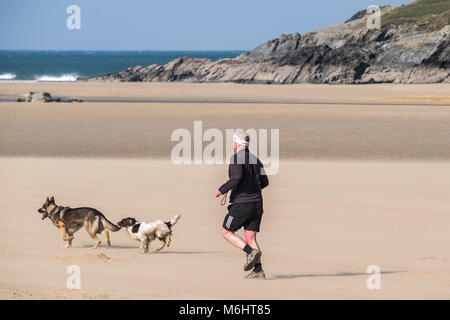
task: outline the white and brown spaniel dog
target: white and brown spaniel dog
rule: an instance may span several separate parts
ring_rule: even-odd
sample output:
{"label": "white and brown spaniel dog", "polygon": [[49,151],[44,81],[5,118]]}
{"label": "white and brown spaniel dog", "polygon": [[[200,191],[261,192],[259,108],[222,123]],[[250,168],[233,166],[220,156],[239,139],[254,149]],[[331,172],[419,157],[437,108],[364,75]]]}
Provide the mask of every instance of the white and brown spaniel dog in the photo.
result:
{"label": "white and brown spaniel dog", "polygon": [[159,220],[152,222],[148,223],[144,222],[139,222],[134,218],[129,217],[123,219],[119,222],[117,224],[121,227],[125,228],[132,239],[136,240],[141,242],[141,248],[144,252],[148,252],[149,248],[150,241],[151,241],[157,238],[162,242],[162,246],[156,251],[162,250],[165,246],[169,247],[171,242],[172,230],[172,226],[176,224],[181,216],[182,215],[175,215],[170,221],[166,222]]}

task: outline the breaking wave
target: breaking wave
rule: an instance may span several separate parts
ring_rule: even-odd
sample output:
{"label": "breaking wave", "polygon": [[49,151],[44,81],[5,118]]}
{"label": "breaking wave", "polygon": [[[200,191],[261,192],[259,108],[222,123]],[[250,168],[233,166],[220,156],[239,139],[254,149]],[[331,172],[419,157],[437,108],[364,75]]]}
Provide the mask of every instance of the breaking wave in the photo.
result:
{"label": "breaking wave", "polygon": [[76,80],[80,77],[76,74],[62,74],[64,75],[56,76],[48,75],[36,76],[35,80],[39,82],[69,82],[78,81]]}
{"label": "breaking wave", "polygon": [[0,80],[12,80],[16,78],[16,75],[12,73],[2,73],[4,74],[0,74]]}

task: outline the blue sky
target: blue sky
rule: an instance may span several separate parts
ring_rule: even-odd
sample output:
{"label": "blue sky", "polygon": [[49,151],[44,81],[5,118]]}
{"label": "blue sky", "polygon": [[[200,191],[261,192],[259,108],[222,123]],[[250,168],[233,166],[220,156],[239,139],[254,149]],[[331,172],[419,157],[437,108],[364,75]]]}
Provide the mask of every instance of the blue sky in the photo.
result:
{"label": "blue sky", "polygon": [[[294,32],[305,33],[316,29],[343,22],[355,12],[372,4],[381,5],[387,4],[398,5],[410,3],[411,0],[390,0],[386,1],[368,0],[314,0],[228,0],[224,1],[212,0],[31,0],[0,0],[0,49],[81,50],[249,50],[260,44],[277,37],[281,34]],[[69,30],[66,26],[67,17],[66,8],[73,3],[81,8],[81,30]]]}

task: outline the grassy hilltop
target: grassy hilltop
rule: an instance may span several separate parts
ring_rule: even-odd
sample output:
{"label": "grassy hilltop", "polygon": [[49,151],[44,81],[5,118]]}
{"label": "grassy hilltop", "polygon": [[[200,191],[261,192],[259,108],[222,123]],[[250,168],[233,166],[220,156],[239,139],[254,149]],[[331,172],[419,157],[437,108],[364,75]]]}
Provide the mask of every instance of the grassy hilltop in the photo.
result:
{"label": "grassy hilltop", "polygon": [[415,23],[419,29],[430,31],[439,30],[445,26],[450,24],[450,0],[418,0],[410,4],[394,8],[382,16],[382,24],[385,25],[392,24]]}

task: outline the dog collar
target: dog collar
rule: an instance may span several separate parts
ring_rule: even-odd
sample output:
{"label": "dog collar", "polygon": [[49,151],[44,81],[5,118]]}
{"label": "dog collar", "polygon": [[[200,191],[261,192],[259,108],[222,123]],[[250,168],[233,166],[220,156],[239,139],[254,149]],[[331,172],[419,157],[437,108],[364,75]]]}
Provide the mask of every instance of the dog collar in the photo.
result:
{"label": "dog collar", "polygon": [[[53,218],[55,214],[59,213],[63,207],[61,206],[57,206],[53,208],[49,214],[52,218]],[[57,212],[54,211],[58,210],[57,211]]]}

